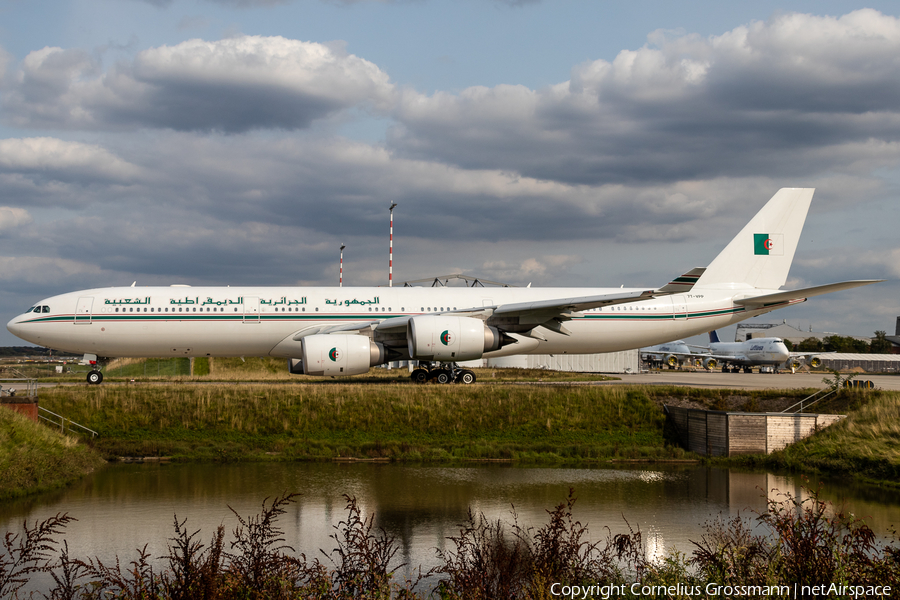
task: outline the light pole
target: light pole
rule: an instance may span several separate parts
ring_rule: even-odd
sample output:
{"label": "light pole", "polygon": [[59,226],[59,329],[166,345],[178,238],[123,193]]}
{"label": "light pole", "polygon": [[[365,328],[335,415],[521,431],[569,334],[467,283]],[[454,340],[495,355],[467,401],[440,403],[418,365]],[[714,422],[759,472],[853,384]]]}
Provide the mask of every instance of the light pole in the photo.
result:
{"label": "light pole", "polygon": [[389,287],[392,287],[392,257],[393,235],[393,211],[397,204],[398,203],[392,203],[389,208],[390,214],[390,233],[389,256]]}
{"label": "light pole", "polygon": [[343,251],[346,247],[343,243],[340,248],[340,262],[339,283],[339,287],[342,287],[343,257]]}

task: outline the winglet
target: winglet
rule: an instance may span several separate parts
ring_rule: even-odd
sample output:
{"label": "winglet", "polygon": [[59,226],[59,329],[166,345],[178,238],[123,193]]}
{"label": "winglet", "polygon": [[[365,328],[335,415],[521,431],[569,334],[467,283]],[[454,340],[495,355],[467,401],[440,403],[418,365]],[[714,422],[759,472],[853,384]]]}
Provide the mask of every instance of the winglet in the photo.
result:
{"label": "winglet", "polygon": [[702,267],[697,267],[674,279],[664,286],[654,291],[657,294],[666,294],[683,293],[691,290],[694,286],[702,274],[705,272],[706,268]]}

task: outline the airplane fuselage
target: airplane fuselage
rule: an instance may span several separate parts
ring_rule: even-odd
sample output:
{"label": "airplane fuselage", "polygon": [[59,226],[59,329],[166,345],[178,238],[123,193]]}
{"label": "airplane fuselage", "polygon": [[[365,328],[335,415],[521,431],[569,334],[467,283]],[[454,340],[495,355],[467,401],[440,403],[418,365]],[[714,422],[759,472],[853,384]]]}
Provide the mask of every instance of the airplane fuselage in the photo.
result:
{"label": "airplane fuselage", "polygon": [[756,338],[742,342],[723,342],[711,343],[709,349],[710,353],[718,357],[729,357],[727,358],[720,358],[719,362],[745,367],[765,365],[777,366],[786,362],[790,357],[790,353],[781,338]]}
{"label": "airplane fuselage", "polygon": [[[570,288],[264,287],[119,287],[91,289],[59,295],[38,302],[36,308],[14,318],[7,326],[11,332],[27,341],[67,352],[111,357],[194,356],[273,356],[290,358],[296,355],[296,344],[289,343],[293,336],[305,328],[385,320],[410,315],[445,314],[466,309],[569,297],[629,292],[619,288]],[[706,290],[704,294],[680,294],[572,313],[564,325],[570,335],[542,329],[540,337],[516,336],[517,342],[490,353],[486,357],[516,354],[580,354],[627,350],[710,331],[774,309],[753,309],[732,303],[735,290]]]}

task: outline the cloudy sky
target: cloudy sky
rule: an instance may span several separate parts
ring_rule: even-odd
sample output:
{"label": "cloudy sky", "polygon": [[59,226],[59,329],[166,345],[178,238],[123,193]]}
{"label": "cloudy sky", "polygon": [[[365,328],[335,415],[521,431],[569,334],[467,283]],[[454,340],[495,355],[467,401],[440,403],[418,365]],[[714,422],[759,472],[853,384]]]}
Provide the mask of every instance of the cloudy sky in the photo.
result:
{"label": "cloudy sky", "polygon": [[[900,308],[900,25],[896,2],[760,1],[754,3],[552,0],[0,0],[0,321],[5,322],[43,297],[76,289],[120,285],[196,284],[336,285],[339,246],[345,243],[345,285],[379,285],[387,283],[388,205],[396,201],[394,275],[396,281],[457,272],[525,286],[658,286],[693,266],[705,266],[777,189],[786,186],[818,188],[788,283],[793,288],[857,278],[887,278],[887,283],[818,298],[762,318],[851,335],[870,335],[878,328],[892,333]],[[21,343],[3,328],[0,346]]]}

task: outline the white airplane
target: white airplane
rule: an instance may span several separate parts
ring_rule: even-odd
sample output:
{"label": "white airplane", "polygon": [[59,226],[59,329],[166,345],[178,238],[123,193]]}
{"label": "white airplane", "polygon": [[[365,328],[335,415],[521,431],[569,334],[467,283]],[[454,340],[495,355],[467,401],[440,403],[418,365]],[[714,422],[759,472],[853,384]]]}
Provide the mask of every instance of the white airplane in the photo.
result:
{"label": "white airplane", "polygon": [[646,362],[663,364],[674,367],[686,361],[690,362],[693,358],[693,353],[688,345],[682,339],[664,344],[643,348],[641,349],[640,354],[641,360]]}
{"label": "white airplane", "polygon": [[817,352],[790,352],[781,338],[769,337],[759,337],[740,342],[721,342],[714,330],[709,332],[710,345],[708,347],[681,343],[690,348],[699,348],[700,352],[673,348],[670,355],[675,365],[678,361],[687,360],[697,361],[708,370],[721,365],[722,372],[738,372],[742,370],[746,373],[752,372],[752,367],[773,367],[776,372],[781,368],[798,369],[807,358],[813,368],[822,364]]}
{"label": "white airplane", "polygon": [[86,377],[91,384],[103,381],[96,357],[267,356],[287,358],[290,373],[322,376],[353,375],[366,373],[372,366],[396,360],[418,360],[422,366],[411,374],[414,381],[474,382],[474,373],[456,367],[456,361],[520,354],[585,354],[633,349],[702,333],[804,301],[809,297],[870,284],[876,280],[847,281],[782,292],[814,191],[813,189],[785,188],[778,191],[706,269],[695,269],[658,289],[634,288],[466,288],[202,287],[113,287],[76,291],[44,299],[8,323],[10,332],[30,342],[72,353],[81,353],[96,367]]}
{"label": "white airplane", "polygon": [[699,356],[706,368],[714,368],[721,363],[722,372],[737,372],[741,369],[745,372],[751,372],[753,366],[773,366],[776,372],[780,367],[799,368],[804,360],[808,359],[814,368],[822,363],[818,352],[790,352],[781,338],[769,337],[752,338],[741,342],[721,342],[715,330],[709,333],[710,344]]}

